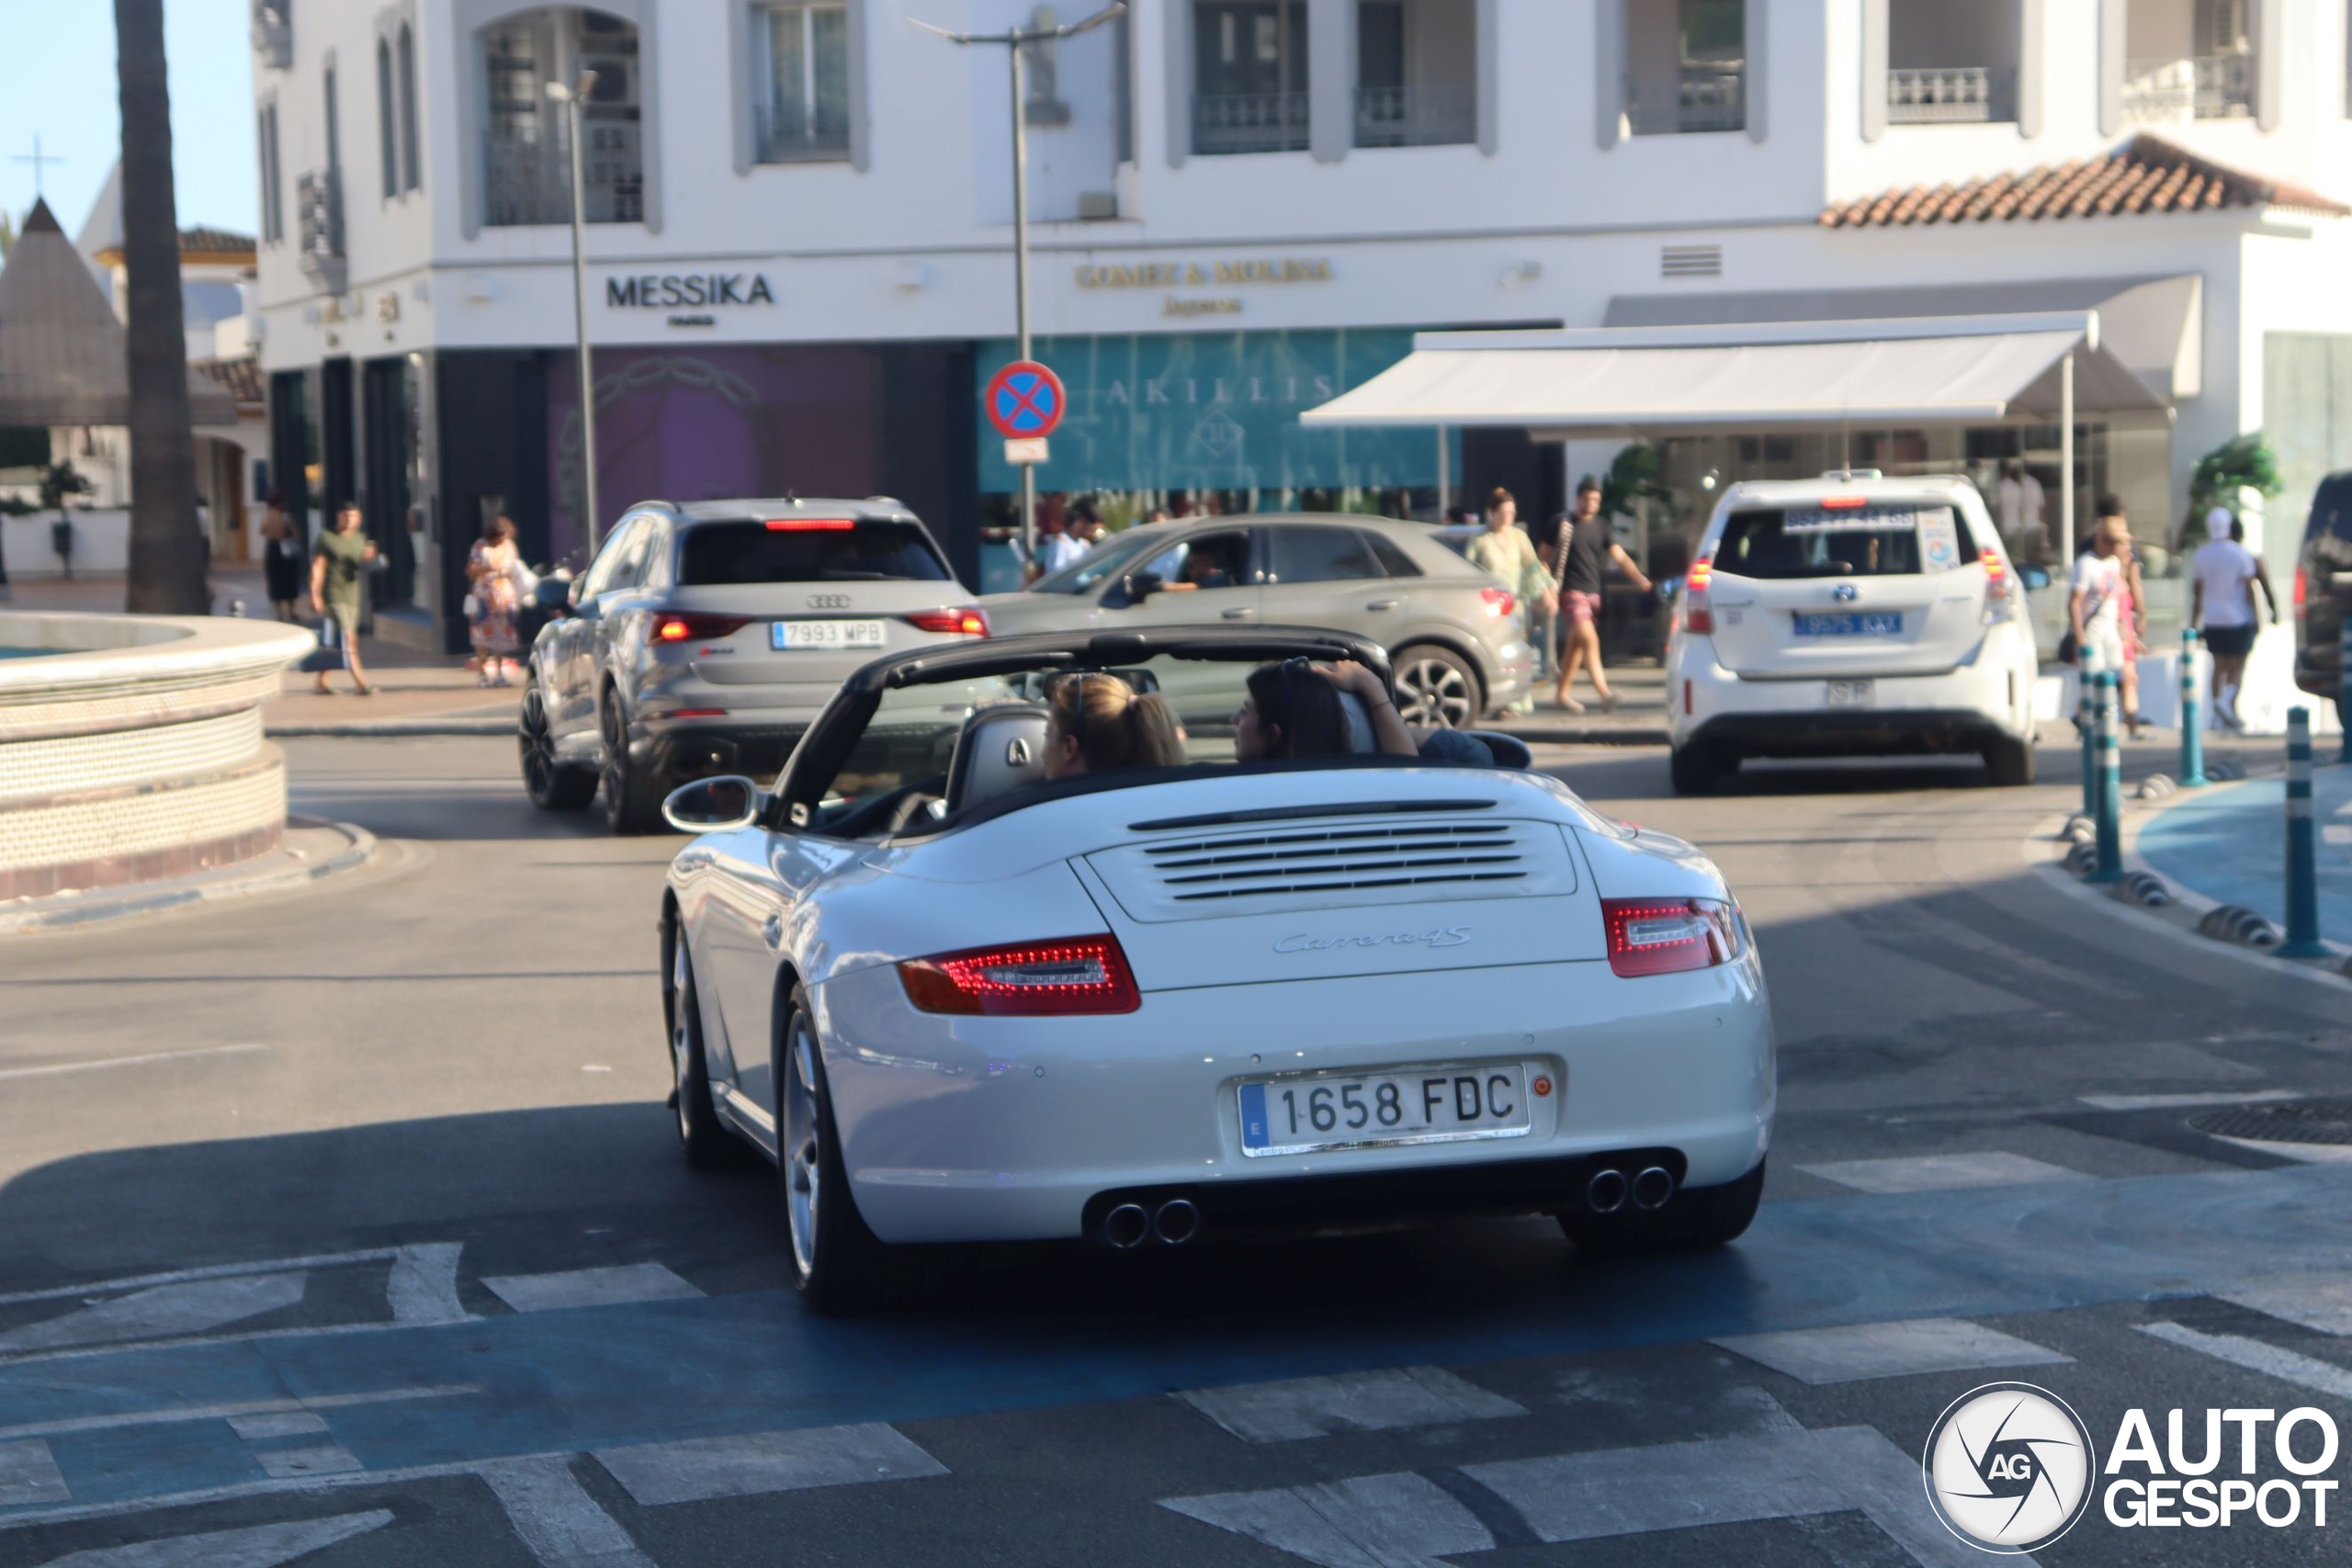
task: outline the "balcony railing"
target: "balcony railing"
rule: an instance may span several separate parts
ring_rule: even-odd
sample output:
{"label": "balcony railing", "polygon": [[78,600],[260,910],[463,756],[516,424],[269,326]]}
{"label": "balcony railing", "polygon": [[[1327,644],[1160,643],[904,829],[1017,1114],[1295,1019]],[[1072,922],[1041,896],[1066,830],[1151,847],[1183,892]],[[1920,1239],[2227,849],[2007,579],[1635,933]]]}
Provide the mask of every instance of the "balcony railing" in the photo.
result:
{"label": "balcony railing", "polygon": [[1308,95],[1301,91],[1240,95],[1195,95],[1193,99],[1193,152],[1201,155],[1250,153],[1306,150],[1309,144]]}
{"label": "balcony railing", "polygon": [[820,105],[813,116],[796,108],[780,110],[763,105],[756,110],[754,122],[755,161],[764,164],[841,161],[850,157],[850,135],[846,111]]}
{"label": "balcony railing", "polygon": [[1971,66],[1941,68],[1910,68],[1889,71],[1886,118],[1892,123],[1938,123],[2003,122],[2015,120],[2013,69]]}
{"label": "balcony railing", "polygon": [[2123,104],[2125,118],[2136,123],[2162,123],[2192,119],[2245,118],[2254,114],[2255,61],[2250,52],[2186,58],[2132,60],[2126,62]]}
{"label": "balcony railing", "polygon": [[[569,150],[558,137],[540,138],[526,131],[494,131],[486,143],[485,223],[492,227],[568,223],[571,220]],[[639,127],[628,122],[588,122],[583,177],[587,222],[638,222],[643,219],[643,182]]]}
{"label": "balcony railing", "polygon": [[1476,89],[1472,85],[1448,83],[1358,88],[1355,107],[1354,146],[1367,148],[1469,143],[1476,139]]}
{"label": "balcony railing", "polygon": [[320,292],[337,295],[344,291],[346,273],[339,175],[334,168],[322,168],[303,172],[297,176],[297,207],[299,266]]}
{"label": "balcony railing", "polygon": [[1677,75],[1675,101],[1668,105],[1643,96],[1638,81],[1629,78],[1624,85],[1627,119],[1634,135],[1673,134],[1740,130],[1745,128],[1744,68],[1683,67]]}

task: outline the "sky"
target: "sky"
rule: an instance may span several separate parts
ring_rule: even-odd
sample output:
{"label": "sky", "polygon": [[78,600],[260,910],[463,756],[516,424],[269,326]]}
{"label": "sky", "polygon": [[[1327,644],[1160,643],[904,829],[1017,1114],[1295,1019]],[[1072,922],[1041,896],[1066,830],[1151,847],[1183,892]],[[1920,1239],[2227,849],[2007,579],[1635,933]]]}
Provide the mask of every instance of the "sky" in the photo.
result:
{"label": "sky", "polygon": [[[43,165],[41,184],[66,233],[78,231],[120,150],[113,7],[108,0],[0,0],[0,34],[12,62],[6,89],[0,91],[0,204],[19,229],[35,196],[34,166],[28,161],[37,134],[46,156],[64,161]],[[182,227],[209,225],[252,234],[258,225],[248,0],[164,0],[178,216]]]}

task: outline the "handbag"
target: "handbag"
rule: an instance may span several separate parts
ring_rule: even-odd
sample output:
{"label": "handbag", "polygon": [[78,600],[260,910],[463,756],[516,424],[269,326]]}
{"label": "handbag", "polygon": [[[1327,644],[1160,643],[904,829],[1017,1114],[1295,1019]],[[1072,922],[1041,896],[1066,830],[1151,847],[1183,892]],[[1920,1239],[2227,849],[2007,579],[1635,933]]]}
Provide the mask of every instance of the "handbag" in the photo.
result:
{"label": "handbag", "polygon": [[330,615],[321,623],[318,633],[318,645],[304,656],[299,666],[300,672],[316,674],[347,668],[340,623]]}
{"label": "handbag", "polygon": [[480,600],[475,593],[469,592],[464,596],[461,604],[461,614],[464,619],[470,623],[481,619],[481,608]]}

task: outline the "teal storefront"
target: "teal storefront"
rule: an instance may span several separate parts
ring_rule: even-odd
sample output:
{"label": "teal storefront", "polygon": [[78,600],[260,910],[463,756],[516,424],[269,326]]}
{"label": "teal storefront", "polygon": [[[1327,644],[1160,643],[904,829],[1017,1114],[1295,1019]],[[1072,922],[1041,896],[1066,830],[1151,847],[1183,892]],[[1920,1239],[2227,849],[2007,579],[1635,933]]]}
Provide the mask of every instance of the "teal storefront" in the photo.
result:
{"label": "teal storefront", "polygon": [[[1222,511],[1264,511],[1307,505],[1368,511],[1391,509],[1410,491],[1416,506],[1433,511],[1441,468],[1436,430],[1309,430],[1299,425],[1298,414],[1386,370],[1411,351],[1412,328],[1376,328],[1048,337],[1033,340],[1033,355],[1057,371],[1068,392],[1067,413],[1037,477],[1041,493],[1098,496],[1114,524],[1176,498],[1215,497]],[[1020,490],[1019,471],[1003,462],[1002,443],[977,408],[980,486],[992,514]],[[1013,342],[1008,339],[979,344],[978,377],[1016,357]],[[1459,434],[1451,433],[1448,471],[1460,473]]]}

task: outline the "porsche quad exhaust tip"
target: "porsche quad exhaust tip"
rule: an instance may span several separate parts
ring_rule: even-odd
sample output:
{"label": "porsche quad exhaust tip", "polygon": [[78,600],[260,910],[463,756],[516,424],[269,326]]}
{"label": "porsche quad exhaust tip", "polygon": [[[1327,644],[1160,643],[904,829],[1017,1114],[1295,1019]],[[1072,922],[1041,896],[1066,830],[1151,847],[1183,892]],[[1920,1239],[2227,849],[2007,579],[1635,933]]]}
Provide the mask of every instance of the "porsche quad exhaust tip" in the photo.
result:
{"label": "porsche quad exhaust tip", "polygon": [[1165,1246],[1182,1246],[1193,1239],[1200,1228],[1200,1215],[1196,1206],[1187,1200],[1176,1199],[1161,1204],[1153,1215],[1151,1228],[1153,1235]]}
{"label": "porsche quad exhaust tip", "polygon": [[1634,1179],[1631,1190],[1633,1201],[1638,1209],[1653,1212],[1665,1206],[1673,1197],[1676,1186],[1673,1175],[1663,1168],[1651,1167],[1642,1170]]}
{"label": "porsche quad exhaust tip", "polygon": [[1603,1214],[1614,1213],[1625,1205],[1632,1187],[1624,1172],[1615,1168],[1603,1168],[1593,1175],[1589,1180],[1585,1195],[1588,1205],[1593,1213]]}
{"label": "porsche quad exhaust tip", "polygon": [[1150,1233],[1151,1220],[1140,1204],[1124,1203],[1112,1209],[1104,1217],[1102,1228],[1102,1240],[1114,1250],[1132,1250],[1141,1246]]}

